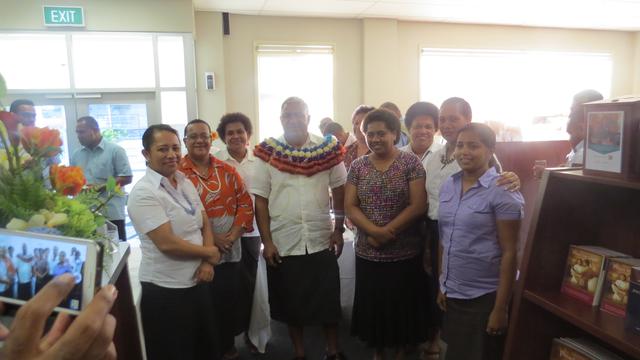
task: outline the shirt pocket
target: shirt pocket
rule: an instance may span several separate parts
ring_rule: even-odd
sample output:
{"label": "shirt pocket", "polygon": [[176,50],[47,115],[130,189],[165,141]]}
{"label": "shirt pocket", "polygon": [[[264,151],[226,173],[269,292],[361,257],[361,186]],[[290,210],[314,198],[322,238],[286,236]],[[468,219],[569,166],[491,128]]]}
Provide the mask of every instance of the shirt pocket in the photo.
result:
{"label": "shirt pocket", "polygon": [[442,193],[439,201],[438,216],[438,220],[447,223],[451,223],[455,215],[456,211],[456,204],[454,200],[455,193],[451,192]]}
{"label": "shirt pocket", "polygon": [[468,215],[466,221],[471,227],[479,230],[484,229],[490,229],[496,226],[495,221],[494,211],[491,204],[488,200],[483,200],[466,204]]}
{"label": "shirt pocket", "polygon": [[96,161],[96,163],[91,166],[91,176],[94,178],[96,183],[106,183],[106,182],[110,176],[113,176],[113,172],[112,165],[109,161]]}

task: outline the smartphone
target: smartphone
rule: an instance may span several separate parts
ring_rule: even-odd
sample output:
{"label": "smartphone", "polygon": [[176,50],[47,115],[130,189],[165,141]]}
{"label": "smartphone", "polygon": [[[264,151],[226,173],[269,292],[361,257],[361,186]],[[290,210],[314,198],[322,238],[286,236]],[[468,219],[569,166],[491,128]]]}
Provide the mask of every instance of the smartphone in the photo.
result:
{"label": "smartphone", "polygon": [[67,272],[75,277],[75,286],[69,294],[55,310],[73,314],[77,314],[88,305],[100,285],[100,279],[102,272],[102,251],[100,246],[95,242],[91,240],[61,236],[0,229],[0,301],[16,304],[24,304],[52,279]]}

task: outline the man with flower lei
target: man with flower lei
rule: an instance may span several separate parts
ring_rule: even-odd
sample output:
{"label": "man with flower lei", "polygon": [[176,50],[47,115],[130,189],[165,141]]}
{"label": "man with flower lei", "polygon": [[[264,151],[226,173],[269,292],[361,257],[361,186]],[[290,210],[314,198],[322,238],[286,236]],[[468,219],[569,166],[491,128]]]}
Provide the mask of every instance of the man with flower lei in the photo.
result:
{"label": "man with flower lei", "polygon": [[[344,225],[344,186],[347,174],[343,161],[344,150],[335,138],[330,136],[323,139],[308,132],[309,117],[307,104],[301,98],[291,97],[282,103],[280,120],[285,134],[277,139],[270,138],[256,146],[254,153],[257,158],[251,192],[255,194],[256,219],[264,247],[263,255],[268,265],[267,270],[271,317],[288,325],[295,352],[295,359],[304,359],[303,328],[310,325],[323,325],[325,331],[327,346],[326,359],[344,359],[337,346],[337,325],[340,319],[340,286],[337,259],[342,252]],[[332,194],[335,226],[331,222],[329,188]]]}

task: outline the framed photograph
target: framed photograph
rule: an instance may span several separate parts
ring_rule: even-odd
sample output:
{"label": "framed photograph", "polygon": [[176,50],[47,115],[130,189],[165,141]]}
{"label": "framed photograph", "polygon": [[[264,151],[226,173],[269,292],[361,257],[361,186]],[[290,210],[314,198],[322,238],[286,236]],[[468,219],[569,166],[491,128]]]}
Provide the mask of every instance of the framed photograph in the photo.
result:
{"label": "framed photograph", "polygon": [[623,140],[624,118],[624,111],[593,111],[587,113],[587,132],[585,144],[585,169],[621,174],[623,169],[623,149],[622,144]]}

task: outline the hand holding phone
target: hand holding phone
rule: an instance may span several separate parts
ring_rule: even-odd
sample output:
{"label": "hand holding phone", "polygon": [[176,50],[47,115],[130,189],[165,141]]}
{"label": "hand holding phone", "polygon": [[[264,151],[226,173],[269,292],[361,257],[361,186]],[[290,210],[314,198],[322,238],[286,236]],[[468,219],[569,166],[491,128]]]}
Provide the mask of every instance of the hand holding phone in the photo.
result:
{"label": "hand holding phone", "polygon": [[101,289],[75,319],[67,313],[59,313],[50,331],[42,338],[46,321],[56,306],[69,295],[75,284],[75,280],[72,274],[65,274],[55,278],[46,285],[30,300],[20,308],[12,324],[10,332],[0,353],[0,358],[13,359],[57,358],[76,359],[116,359],[117,355],[113,342],[116,320],[109,312],[117,297],[118,292],[112,284]]}

